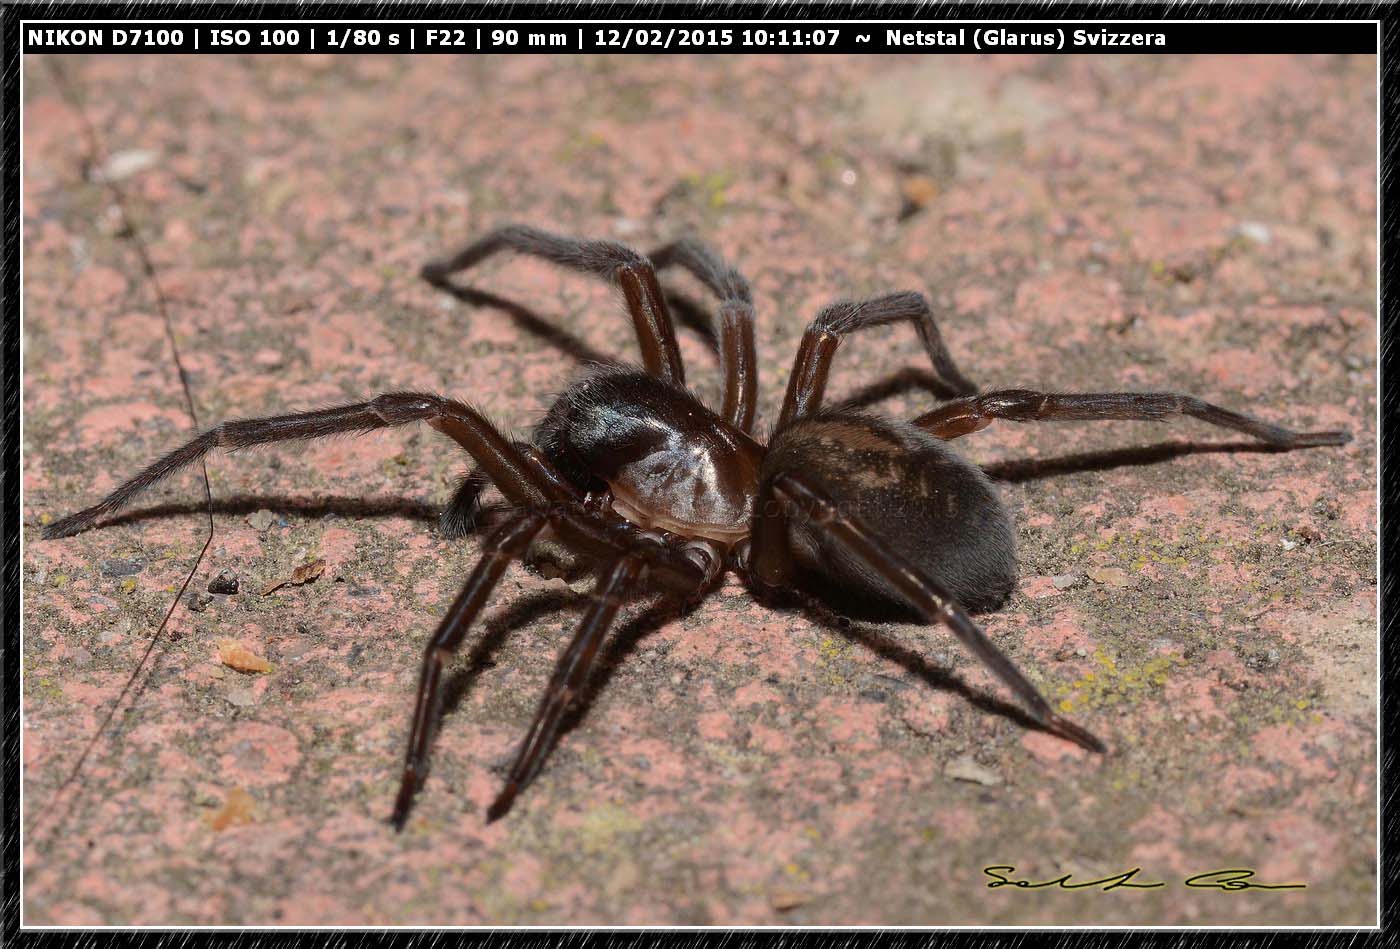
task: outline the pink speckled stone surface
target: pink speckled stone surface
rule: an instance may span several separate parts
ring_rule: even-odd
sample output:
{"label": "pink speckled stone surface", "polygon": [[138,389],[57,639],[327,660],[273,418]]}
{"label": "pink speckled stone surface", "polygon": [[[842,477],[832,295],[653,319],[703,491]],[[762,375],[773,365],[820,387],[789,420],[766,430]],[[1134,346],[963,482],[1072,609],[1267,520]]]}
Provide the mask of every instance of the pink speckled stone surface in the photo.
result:
{"label": "pink speckled stone surface", "polygon": [[[135,505],[140,515],[67,540],[40,541],[40,521],[88,504],[189,431],[150,283],[42,57],[25,57],[24,918],[34,924],[654,924],[1373,923],[1375,903],[1375,63],[1372,57],[958,57],[80,58],[62,61],[121,179],[165,290],[201,420],[277,413],[409,386],[470,398],[512,431],[525,432],[573,368],[573,359],[499,310],[469,308],[417,280],[417,266],[498,222],[517,221],[649,247],[689,230],[739,262],[756,290],[763,417],[773,419],[802,328],[824,301],[908,287],[930,293],[961,365],[982,386],[1186,391],[1294,428],[1348,428],[1351,446],[1287,454],[1211,454],[1005,484],[1018,527],[1022,588],[984,627],[1042,689],[1113,746],[1097,759],[1019,723],[996,682],[939,628],[852,623],[759,608],[733,580],[692,613],[646,633],[630,612],[593,700],[506,820],[482,820],[584,598],[561,580],[512,567],[485,622],[492,649],[435,739],[432,774],[402,835],[388,828],[423,643],[474,561],[479,541],[444,542],[432,520],[465,460],[426,428],[210,459],[217,533],[193,589],[229,568],[243,586],[195,613],[182,605],[142,687],[68,788],[59,788],[166,607],[203,537],[197,475],[183,474]],[[630,333],[610,290],[529,261],[483,265],[475,284],[530,306],[594,351],[632,357]],[[986,465],[1176,440],[1238,440],[1195,423],[996,426],[959,444]],[[852,340],[837,359],[834,396],[923,363],[912,330],[898,326]],[[989,864],[1015,864],[1028,878],[1091,877],[1139,867],[1166,889],[1107,893],[986,889]],[[1227,892],[1182,887],[1189,874],[1239,865],[1306,890]],[[217,641],[232,638],[271,661],[272,672],[246,676],[218,664]],[[713,395],[714,356],[689,332],[682,345],[701,394]],[[259,593],[311,556],[328,564],[317,582]],[[236,788],[252,796],[251,818],[216,830],[214,816]],[[916,388],[881,403],[905,416],[935,404]]]}

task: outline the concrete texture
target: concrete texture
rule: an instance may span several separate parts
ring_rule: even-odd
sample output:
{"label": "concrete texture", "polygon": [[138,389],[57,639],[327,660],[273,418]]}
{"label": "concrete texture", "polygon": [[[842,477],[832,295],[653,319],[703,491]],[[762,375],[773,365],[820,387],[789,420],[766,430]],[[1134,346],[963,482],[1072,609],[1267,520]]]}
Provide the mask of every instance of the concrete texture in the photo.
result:
{"label": "concrete texture", "polygon": [[[105,153],[90,162],[80,124],[41,56],[25,57],[25,778],[25,915],[30,924],[322,924],[1371,923],[1375,911],[1375,64],[1372,57],[442,58],[62,58]],[[39,540],[41,523],[90,503],[190,431],[153,294],[103,176],[119,179],[163,285],[202,423],[339,402],[395,387],[437,388],[472,400],[513,431],[524,432],[585,350],[632,358],[627,324],[609,290],[519,259],[484,265],[474,280],[567,331],[550,341],[498,309],[466,307],[416,280],[420,263],[505,220],[648,246],[691,230],[714,242],[750,275],[757,299],[764,418],[773,419],[803,325],[829,299],[914,287],[940,302],[943,331],[967,373],[984,386],[1186,391],[1294,428],[1349,428],[1351,446],[1286,454],[1217,453],[1009,482],[1002,489],[1017,518],[1022,587],[984,627],[1042,689],[1113,747],[1101,760],[1024,726],[993,679],[939,628],[851,623],[757,607],[734,580],[688,616],[655,624],[628,617],[583,714],[506,820],[482,820],[582,602],[582,585],[513,567],[455,676],[461,696],[433,744],[433,771],[403,834],[388,827],[423,643],[474,561],[479,541],[444,542],[432,521],[465,461],[426,428],[210,459],[217,533],[170,637],[71,785],[60,786],[130,673],[204,537],[197,474],[174,478],[114,525],[61,541]],[[959,444],[988,466],[1144,445],[1240,440],[1184,423],[996,426]],[[852,341],[839,356],[831,390],[839,398],[923,361],[911,330],[894,327]],[[1014,864],[1025,879],[1140,873],[1165,889],[1073,892],[986,887],[988,864]],[[1185,876],[1242,866],[1292,891],[1187,889]],[[701,394],[713,394],[713,355],[693,333],[682,345]],[[898,386],[880,408],[907,416],[935,404],[924,389]],[[262,592],[317,557],[326,565],[315,581]],[[219,661],[236,646],[272,668],[242,673]],[[202,592],[225,569],[240,579],[237,595]]]}

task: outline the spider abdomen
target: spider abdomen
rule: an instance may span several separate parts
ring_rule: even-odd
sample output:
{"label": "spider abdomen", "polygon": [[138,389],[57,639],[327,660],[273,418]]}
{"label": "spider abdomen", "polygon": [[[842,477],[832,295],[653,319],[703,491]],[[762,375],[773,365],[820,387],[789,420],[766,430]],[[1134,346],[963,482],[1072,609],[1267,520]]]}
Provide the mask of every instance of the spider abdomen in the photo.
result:
{"label": "spider abdomen", "polygon": [[[893,550],[916,565],[945,588],[969,611],[986,611],[999,607],[1017,584],[1014,533],[1009,514],[986,474],[942,441],[906,423],[851,413],[827,413],[799,422],[775,435],[762,471],[764,481],[782,472],[799,472],[826,491],[838,507],[863,521]],[[840,589],[844,606],[857,603],[878,612],[883,608],[911,612],[916,609],[849,548],[797,517],[788,520],[793,561],[806,573]]]}
{"label": "spider abdomen", "polygon": [[564,392],[535,431],[535,443],[581,491],[610,489],[614,508],[633,524],[733,544],[747,535],[763,448],[684,391],[638,371],[625,368],[611,368],[595,371]]}

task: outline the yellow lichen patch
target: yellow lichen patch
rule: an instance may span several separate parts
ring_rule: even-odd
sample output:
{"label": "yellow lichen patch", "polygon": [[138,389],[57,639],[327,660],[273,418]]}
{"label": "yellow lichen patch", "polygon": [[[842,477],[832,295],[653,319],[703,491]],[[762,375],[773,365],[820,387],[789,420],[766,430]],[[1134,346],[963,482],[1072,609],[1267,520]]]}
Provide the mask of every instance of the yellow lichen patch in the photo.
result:
{"label": "yellow lichen patch", "polygon": [[1252,730],[1275,725],[1288,725],[1319,724],[1324,718],[1315,708],[1316,697],[1291,698],[1280,695],[1281,701],[1269,704],[1261,708],[1251,708],[1239,716],[1239,723]]}
{"label": "yellow lichen patch", "polygon": [[1065,713],[1087,708],[1094,708],[1138,699],[1147,692],[1159,689],[1165,685],[1172,665],[1183,660],[1173,655],[1158,655],[1139,665],[1121,669],[1115,659],[1102,652],[1096,652],[1094,658],[1098,667],[1085,673],[1067,686],[1062,686],[1055,690],[1056,706]]}
{"label": "yellow lichen patch", "polygon": [[581,849],[587,852],[598,853],[607,851],[611,849],[617,837],[639,831],[643,826],[643,822],[629,811],[615,805],[607,804],[586,813],[578,830]]}
{"label": "yellow lichen patch", "polygon": [[1071,544],[1068,551],[1072,557],[1088,552],[1112,552],[1114,563],[1128,562],[1133,570],[1140,571],[1150,564],[1165,565],[1181,569],[1201,560],[1199,545],[1208,541],[1215,548],[1222,546],[1221,540],[1200,532],[1193,538],[1181,533],[1173,538],[1165,538],[1142,532],[1116,534],[1109,538],[1090,541],[1078,541]]}
{"label": "yellow lichen patch", "polygon": [[802,882],[808,882],[811,878],[810,873],[795,862],[788,862],[783,868],[785,873],[788,877]]}
{"label": "yellow lichen patch", "polygon": [[702,174],[692,173],[684,175],[681,180],[682,185],[698,198],[699,202],[712,210],[722,209],[727,203],[726,190],[736,181],[736,176],[732,171],[722,170]]}
{"label": "yellow lichen patch", "polygon": [[851,647],[850,641],[831,636],[824,636],[818,644],[817,649],[824,684],[828,686],[836,686],[845,683],[845,677],[840,670]]}

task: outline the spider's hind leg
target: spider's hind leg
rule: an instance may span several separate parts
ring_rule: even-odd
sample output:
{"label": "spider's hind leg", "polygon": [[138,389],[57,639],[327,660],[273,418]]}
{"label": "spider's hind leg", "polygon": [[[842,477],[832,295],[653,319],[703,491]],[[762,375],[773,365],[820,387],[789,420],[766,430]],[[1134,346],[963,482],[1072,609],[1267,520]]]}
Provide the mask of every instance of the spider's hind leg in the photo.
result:
{"label": "spider's hind leg", "polygon": [[919,611],[929,623],[944,625],[984,664],[1018,697],[1026,711],[1044,728],[1091,751],[1106,752],[1106,746],[1090,732],[1057,713],[1036,688],[973,620],[954,596],[926,570],[891,548],[863,519],[834,500],[816,482],[797,472],[779,472],[766,481],[755,507],[759,511],[753,539],[752,575],[762,587],[785,584],[784,568],[788,559],[786,551],[779,549],[786,543],[789,510],[854,554]]}
{"label": "spider's hind leg", "polygon": [[780,428],[817,411],[822,403],[832,362],[842,339],[862,329],[902,322],[912,323],[919,334],[925,350],[938,377],[954,394],[969,395],[978,391],[978,387],[961,372],[941,336],[927,299],[921,293],[906,291],[858,302],[839,301],[822,308],[805,332],[793,365],[778,424]]}
{"label": "spider's hind leg", "polygon": [[1219,427],[1239,431],[1280,450],[1343,445],[1352,439],[1346,431],[1297,432],[1209,403],[1190,395],[1167,392],[1050,393],[1030,390],[1012,389],[991,392],[947,404],[916,418],[912,424],[940,438],[951,439],[985,428],[995,420],[1018,422],[1039,421],[1099,421],[1104,420],[1159,421],[1186,415]]}

